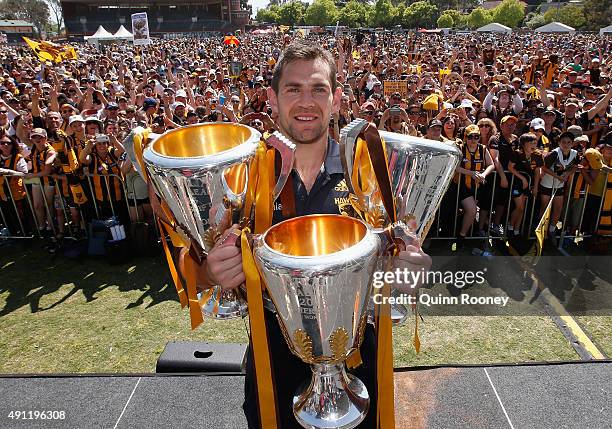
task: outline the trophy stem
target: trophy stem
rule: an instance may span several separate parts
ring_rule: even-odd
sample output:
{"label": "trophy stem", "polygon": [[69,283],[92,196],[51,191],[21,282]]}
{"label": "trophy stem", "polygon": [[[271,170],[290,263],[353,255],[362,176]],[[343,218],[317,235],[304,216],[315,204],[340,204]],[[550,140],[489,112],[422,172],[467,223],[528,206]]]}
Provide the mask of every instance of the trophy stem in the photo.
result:
{"label": "trophy stem", "polygon": [[205,316],[217,319],[226,319],[242,317],[247,314],[247,304],[243,298],[233,290],[224,290],[219,286],[217,285],[213,287],[213,292],[202,306],[202,311]]}
{"label": "trophy stem", "polygon": [[298,423],[303,427],[309,429],[352,429],[361,423],[365,417],[369,408],[369,396],[365,385],[356,377],[346,373],[344,363],[336,364],[311,364],[313,374],[307,388],[305,383],[298,391],[293,399],[293,410]]}

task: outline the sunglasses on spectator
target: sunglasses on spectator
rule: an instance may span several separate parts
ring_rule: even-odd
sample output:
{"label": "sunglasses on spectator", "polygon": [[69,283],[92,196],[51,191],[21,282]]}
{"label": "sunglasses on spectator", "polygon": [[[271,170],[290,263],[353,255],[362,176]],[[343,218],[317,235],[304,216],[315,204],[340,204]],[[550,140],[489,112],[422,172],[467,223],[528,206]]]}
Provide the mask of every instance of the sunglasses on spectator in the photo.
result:
{"label": "sunglasses on spectator", "polygon": [[374,114],[374,112],[370,110],[366,110],[364,111],[360,111],[360,114],[366,116],[370,116]]}
{"label": "sunglasses on spectator", "polygon": [[2,114],[6,114],[7,112],[7,110],[0,110],[1,115]]}
{"label": "sunglasses on spectator", "polygon": [[480,134],[472,133],[474,134],[469,134],[467,137],[468,140],[476,140],[480,138]]}
{"label": "sunglasses on spectator", "polygon": [[4,145],[7,146],[11,145],[11,141],[10,140],[8,141],[0,141],[0,145]]}
{"label": "sunglasses on spectator", "polygon": [[487,124],[479,124],[478,127],[481,128],[491,128],[491,125]]}

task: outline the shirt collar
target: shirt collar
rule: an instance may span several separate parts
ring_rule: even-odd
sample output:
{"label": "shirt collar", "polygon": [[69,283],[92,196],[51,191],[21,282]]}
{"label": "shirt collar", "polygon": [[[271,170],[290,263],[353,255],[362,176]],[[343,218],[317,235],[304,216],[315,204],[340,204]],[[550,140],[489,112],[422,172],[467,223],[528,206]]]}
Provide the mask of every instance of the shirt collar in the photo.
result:
{"label": "shirt collar", "polygon": [[325,171],[329,174],[343,174],[343,170],[341,161],[340,156],[340,149],[339,144],[332,139],[328,137],[326,158],[324,163],[325,167]]}

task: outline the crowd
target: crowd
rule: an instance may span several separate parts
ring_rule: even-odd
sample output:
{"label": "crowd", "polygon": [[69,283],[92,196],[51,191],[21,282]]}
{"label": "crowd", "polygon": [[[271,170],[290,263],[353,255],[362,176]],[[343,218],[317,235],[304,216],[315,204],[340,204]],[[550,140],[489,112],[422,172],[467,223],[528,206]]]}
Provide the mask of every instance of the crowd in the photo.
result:
{"label": "crowd", "polygon": [[[440,141],[459,146],[463,157],[430,236],[455,237],[459,246],[467,236],[522,236],[531,234],[549,202],[553,198],[549,237],[553,245],[562,232],[564,236],[612,234],[612,145],[612,82],[612,39],[589,34],[555,35],[515,34],[510,35],[474,34],[441,35],[406,33],[355,33],[338,36],[309,34],[308,38],[332,51],[337,61],[342,100],[328,127],[336,140],[343,126],[358,117],[374,122],[381,129]],[[121,142],[134,126],[146,126],[159,133],[188,124],[225,121],[245,123],[263,132],[276,128],[266,90],[272,83],[272,71],[283,48],[294,36],[278,32],[272,35],[240,34],[238,46],[225,46],[222,36],[156,41],[142,48],[126,43],[104,46],[76,45],[79,59],[43,64],[27,46],[4,46],[0,58],[0,205],[4,235],[13,236],[37,234],[60,242],[64,236],[83,237],[91,220],[115,216],[123,226],[138,222],[154,223],[146,187],[127,158]]]}

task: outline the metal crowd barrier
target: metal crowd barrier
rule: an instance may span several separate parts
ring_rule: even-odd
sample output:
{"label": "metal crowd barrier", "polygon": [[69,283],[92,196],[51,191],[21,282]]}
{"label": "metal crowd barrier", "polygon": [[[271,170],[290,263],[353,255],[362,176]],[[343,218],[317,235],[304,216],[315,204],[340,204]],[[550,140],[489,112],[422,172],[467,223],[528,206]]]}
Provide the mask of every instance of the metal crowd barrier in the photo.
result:
{"label": "metal crowd barrier", "polygon": [[[567,181],[571,184],[564,196],[564,206],[561,213],[560,220],[562,224],[560,232],[556,237],[558,241],[558,248],[562,249],[565,239],[587,238],[592,235],[583,233],[584,211],[586,207],[590,186],[587,185],[583,199],[580,209],[580,220],[578,225],[568,225],[575,228],[574,231],[567,232],[568,222],[575,182],[573,176]],[[474,236],[474,224],[472,224],[470,234],[466,239],[479,240],[502,239],[507,238],[507,227],[511,213],[513,209],[512,191],[516,177],[508,171],[504,171],[509,180],[509,195],[505,205],[505,212],[503,216],[504,235],[491,235],[491,226],[494,216],[493,212],[496,196],[497,177],[498,173],[495,171],[486,179],[493,180],[492,186],[491,199],[486,205],[489,205],[486,236]],[[459,198],[459,184],[454,189],[454,215],[452,235],[440,235],[441,228],[440,226],[443,221],[442,207],[438,208],[436,223],[436,231],[428,237],[438,240],[449,240],[456,239],[458,235],[459,212],[461,208]],[[540,196],[539,192],[536,200],[530,195],[522,215],[521,228],[521,235],[528,231],[527,238],[535,239],[535,226],[540,219],[534,219],[535,209],[540,203]],[[594,228],[598,227],[604,202],[605,192],[604,187],[604,194],[601,199]],[[478,187],[475,192],[475,199],[478,200]],[[481,215],[481,207],[485,205],[481,203],[478,207]],[[530,188],[532,178],[528,178]],[[453,192],[451,188],[446,192]],[[576,171],[575,175],[580,174]]]}
{"label": "metal crowd barrier", "polygon": [[[48,201],[44,186],[37,183],[24,183],[25,194],[24,203],[14,200],[10,186],[4,187],[9,191],[7,200],[13,212],[12,216],[5,212],[7,209],[6,204],[0,204],[0,228],[4,233],[0,235],[0,239],[42,238],[46,231],[50,231],[53,236],[57,236],[59,228],[57,215],[54,201],[57,197],[63,216],[64,238],[75,238],[81,225],[73,225],[71,212],[67,208],[66,202],[61,190],[61,184],[56,180],[53,186],[53,201]],[[130,200],[125,181],[120,175],[112,174],[99,176],[103,178],[112,216],[116,216],[118,212],[118,203],[126,205],[127,212],[130,217],[135,213],[135,221],[140,223],[141,217],[135,191],[130,194],[136,211],[130,212]],[[100,204],[95,197],[95,192],[92,180],[95,174],[85,174],[86,180],[80,182],[82,186],[87,185],[89,193],[85,193],[89,201],[82,205],[91,204],[96,218],[100,219],[102,214]],[[43,205],[43,224],[41,225],[36,214],[32,192],[34,186],[40,187],[41,196]],[[109,186],[111,177],[118,179],[121,186],[122,201],[113,201]],[[9,225],[16,230],[14,225],[9,224],[9,218],[16,219],[19,226],[18,234],[7,233]],[[88,226],[83,212],[84,207],[74,204],[79,212],[80,220],[86,231]],[[18,209],[17,205],[26,204],[22,211]]]}
{"label": "metal crowd barrier", "polygon": [[[13,198],[10,186],[5,186],[8,190],[10,203],[18,222],[20,231],[20,235],[0,234],[0,239],[41,237],[45,225],[39,225],[30,188],[37,185],[25,184],[27,206],[23,211],[31,220],[21,218],[16,202]],[[494,171],[487,179],[492,181],[491,201],[487,202],[488,208],[487,230],[485,236],[474,235],[474,222],[471,227],[470,234],[466,239],[479,240],[502,239],[506,237],[508,223],[513,207],[512,192],[515,176],[508,171],[504,172],[509,179],[509,194],[505,206],[505,212],[503,217],[504,235],[492,235],[491,230],[497,187],[497,171]],[[562,225],[561,232],[557,237],[559,250],[563,248],[565,239],[587,238],[592,235],[583,233],[584,211],[586,207],[590,186],[587,185],[580,209],[580,220],[578,225],[568,225],[576,229],[567,231],[575,179],[571,177],[569,189],[564,196],[564,207],[560,217]],[[118,209],[117,203],[126,204],[127,213],[131,216],[127,187],[124,179],[120,176],[112,174],[110,175],[101,175],[104,181],[112,216],[117,215]],[[457,238],[460,208],[459,193],[459,184],[456,189],[452,235],[440,235],[440,222],[446,222],[442,217],[441,207],[438,209],[435,234],[430,234],[430,239],[443,240],[449,240]],[[534,238],[534,215],[535,209],[539,204],[539,193],[536,201],[532,196],[528,198],[521,223],[521,233],[525,234],[525,227],[529,238]],[[60,184],[56,181],[53,195],[58,197],[64,218],[64,231],[69,231],[64,237],[74,237],[75,233],[71,215],[67,209],[63,196],[59,188]],[[41,194],[48,226],[55,237],[57,234],[56,215],[53,201],[49,202],[41,185]],[[95,215],[99,220],[101,214],[101,208],[95,197],[95,192],[92,180],[95,174],[85,174],[86,180],[89,192],[87,196],[89,200],[86,204],[93,204]],[[118,178],[123,194],[122,202],[113,201],[109,186],[111,177]],[[5,204],[0,206],[0,230],[8,226],[8,216]],[[139,206],[135,191],[131,195],[134,204],[136,221],[141,221]],[[601,199],[594,228],[598,227],[605,197],[605,186],[604,193]],[[79,210],[82,223],[87,227],[84,216],[83,210]],[[482,212],[480,208],[485,204],[479,204],[478,220]],[[475,199],[478,199],[478,187],[475,192]],[[32,231],[27,231],[29,225],[33,226]],[[531,188],[531,177],[528,184]]]}

